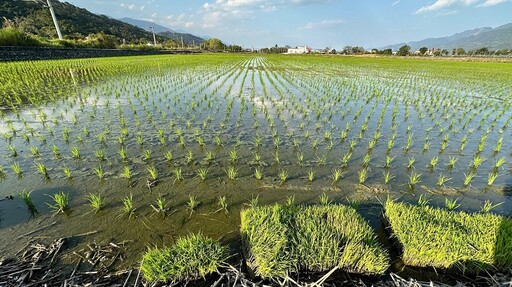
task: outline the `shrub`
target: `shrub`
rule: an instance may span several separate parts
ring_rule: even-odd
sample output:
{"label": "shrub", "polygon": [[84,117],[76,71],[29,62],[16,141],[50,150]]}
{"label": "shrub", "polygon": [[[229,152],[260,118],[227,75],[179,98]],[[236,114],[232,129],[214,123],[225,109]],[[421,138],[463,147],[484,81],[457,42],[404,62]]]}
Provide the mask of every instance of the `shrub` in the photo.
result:
{"label": "shrub", "polygon": [[222,246],[217,242],[201,234],[200,234],[179,238],[174,246],[167,248],[152,248],[147,251],[143,258],[143,262],[141,269],[146,280],[150,282],[172,282],[195,279],[217,271],[221,264],[223,264],[227,258],[227,248]]}
{"label": "shrub", "polygon": [[456,212],[434,208],[427,206],[414,206],[402,203],[398,203],[388,200],[385,205],[385,214],[391,226],[393,232],[403,249],[402,259],[406,265],[424,267],[431,266],[437,268],[445,268],[458,267],[464,270],[468,269],[474,271],[492,266],[499,268],[507,268],[512,267],[512,220],[492,214],[472,214],[465,212]]}
{"label": "shrub", "polygon": [[17,29],[11,27],[8,27],[0,29],[0,46],[39,46],[42,44],[38,40],[29,35],[24,33]]}
{"label": "shrub", "polygon": [[383,274],[388,267],[388,253],[379,245],[371,228],[353,208],[340,205],[335,205],[300,207],[273,205],[242,210],[241,215],[241,231],[243,248],[248,267],[261,277],[270,278],[286,277],[291,272],[304,270],[309,271],[325,271],[335,268],[341,268],[350,272],[370,274]]}

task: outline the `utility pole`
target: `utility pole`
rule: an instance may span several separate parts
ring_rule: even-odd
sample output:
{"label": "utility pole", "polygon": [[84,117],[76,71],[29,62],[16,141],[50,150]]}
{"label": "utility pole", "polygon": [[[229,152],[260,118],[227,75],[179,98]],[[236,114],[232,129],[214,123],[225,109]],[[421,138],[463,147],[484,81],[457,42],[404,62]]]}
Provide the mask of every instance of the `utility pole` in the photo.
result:
{"label": "utility pole", "polygon": [[154,30],[154,29],[152,26],[148,28],[151,29],[153,36],[153,41],[155,48],[156,46],[156,38]]}
{"label": "utility pole", "polygon": [[[47,0],[47,4],[49,8],[54,24],[58,35],[59,40],[62,40],[63,38],[59,25],[50,0]],[[35,2],[37,2],[36,0]]]}

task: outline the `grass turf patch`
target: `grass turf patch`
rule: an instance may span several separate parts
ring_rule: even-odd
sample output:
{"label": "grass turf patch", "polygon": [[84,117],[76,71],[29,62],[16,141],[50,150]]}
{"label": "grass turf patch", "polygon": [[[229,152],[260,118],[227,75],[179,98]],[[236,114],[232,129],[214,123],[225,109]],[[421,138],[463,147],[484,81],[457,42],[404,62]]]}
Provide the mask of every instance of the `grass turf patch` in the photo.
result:
{"label": "grass turf patch", "polygon": [[501,269],[512,267],[512,220],[496,215],[479,213],[473,214],[465,212],[456,212],[434,208],[427,206],[415,206],[388,200],[385,204],[385,215],[391,226],[393,233],[401,244],[403,249],[402,259],[406,265],[422,267],[448,268],[457,267],[463,270],[477,271],[482,268],[488,268],[492,266]]}
{"label": "grass turf patch", "polygon": [[378,243],[372,229],[364,219],[353,208],[341,205],[309,206],[299,207],[287,205],[275,205],[248,209],[241,211],[241,232],[244,255],[248,266],[256,275],[266,278],[285,278],[290,272],[303,271],[326,271],[336,267],[344,269],[350,272],[370,274],[381,274],[385,272],[389,265],[388,253]]}
{"label": "grass turf patch", "polygon": [[193,234],[186,237],[179,238],[172,247],[158,248],[150,248],[143,257],[143,262],[141,269],[146,280],[150,282],[174,282],[195,279],[217,271],[220,266],[227,258],[227,248],[220,245],[221,244],[201,234]]}

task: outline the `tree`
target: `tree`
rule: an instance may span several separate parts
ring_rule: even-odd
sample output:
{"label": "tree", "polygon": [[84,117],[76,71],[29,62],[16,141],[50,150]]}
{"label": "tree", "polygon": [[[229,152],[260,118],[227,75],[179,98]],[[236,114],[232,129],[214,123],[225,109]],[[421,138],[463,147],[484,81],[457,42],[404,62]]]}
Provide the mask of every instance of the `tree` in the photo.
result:
{"label": "tree", "polygon": [[423,47],[419,49],[419,50],[421,54],[421,55],[425,55],[425,54],[428,50],[428,48],[427,47]]}
{"label": "tree", "polygon": [[397,55],[402,56],[406,56],[410,54],[410,51],[411,47],[407,45],[402,45],[404,46],[400,47],[398,52]]}
{"label": "tree", "polygon": [[464,48],[457,48],[456,51],[456,55],[460,55],[459,56],[467,54],[466,53],[466,52]]}
{"label": "tree", "polygon": [[210,51],[220,51],[224,50],[225,46],[220,39],[214,38],[213,38],[204,42],[204,44],[203,44],[206,49]]}

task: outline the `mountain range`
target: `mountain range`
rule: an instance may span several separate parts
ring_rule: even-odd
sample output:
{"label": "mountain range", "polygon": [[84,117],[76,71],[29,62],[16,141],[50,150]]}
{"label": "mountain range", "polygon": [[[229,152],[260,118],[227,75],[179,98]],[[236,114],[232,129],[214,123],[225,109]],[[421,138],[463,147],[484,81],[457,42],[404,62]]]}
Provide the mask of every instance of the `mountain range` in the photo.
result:
{"label": "mountain range", "polygon": [[469,30],[446,37],[434,38],[430,38],[419,41],[414,41],[386,46],[380,49],[388,49],[397,50],[404,45],[409,45],[412,51],[420,49],[421,47],[445,49],[450,50],[458,48],[463,48],[468,51],[483,48],[485,47],[491,50],[512,49],[512,22],[495,28],[486,27]]}
{"label": "mountain range", "polygon": [[180,44],[181,44],[182,38],[185,45],[198,45],[204,42],[206,40],[201,37],[196,36],[181,30],[180,31],[171,29],[153,22],[126,17],[119,19],[119,20],[145,30],[150,31],[150,27],[152,27],[155,33],[166,39],[171,39]]}

